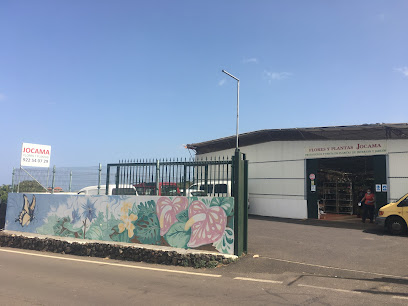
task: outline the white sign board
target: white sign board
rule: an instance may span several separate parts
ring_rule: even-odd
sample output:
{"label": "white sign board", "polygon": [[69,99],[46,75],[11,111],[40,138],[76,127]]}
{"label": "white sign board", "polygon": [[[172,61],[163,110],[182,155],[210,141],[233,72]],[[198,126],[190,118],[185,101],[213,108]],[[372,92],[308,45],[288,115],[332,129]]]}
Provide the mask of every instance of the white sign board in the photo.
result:
{"label": "white sign board", "polygon": [[386,141],[380,140],[374,140],[370,141],[367,140],[363,141],[351,141],[321,142],[318,144],[311,146],[305,146],[305,158],[319,158],[342,157],[359,156],[378,155],[382,155],[387,154],[387,145]]}
{"label": "white sign board", "polygon": [[50,163],[51,150],[51,146],[27,143],[23,143],[22,147],[21,156],[21,161],[20,166],[38,167],[49,167]]}
{"label": "white sign board", "polygon": [[388,191],[387,184],[382,184],[382,192],[387,192]]}
{"label": "white sign board", "polygon": [[376,192],[381,192],[382,188],[382,185],[381,184],[377,184],[375,185],[376,189]]}

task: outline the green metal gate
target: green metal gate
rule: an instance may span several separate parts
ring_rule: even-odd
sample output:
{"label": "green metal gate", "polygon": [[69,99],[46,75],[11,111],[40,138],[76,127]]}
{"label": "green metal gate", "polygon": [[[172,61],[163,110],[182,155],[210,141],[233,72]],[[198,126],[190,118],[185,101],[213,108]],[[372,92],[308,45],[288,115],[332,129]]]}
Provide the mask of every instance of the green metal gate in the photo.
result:
{"label": "green metal gate", "polygon": [[197,158],[193,160],[182,159],[164,160],[145,160],[123,161],[107,165],[106,188],[108,194],[109,185],[115,184],[116,195],[129,194],[129,187],[134,186],[139,195],[184,196],[234,197],[234,254],[239,256],[247,252],[248,214],[248,162],[243,154],[238,150],[232,158]]}

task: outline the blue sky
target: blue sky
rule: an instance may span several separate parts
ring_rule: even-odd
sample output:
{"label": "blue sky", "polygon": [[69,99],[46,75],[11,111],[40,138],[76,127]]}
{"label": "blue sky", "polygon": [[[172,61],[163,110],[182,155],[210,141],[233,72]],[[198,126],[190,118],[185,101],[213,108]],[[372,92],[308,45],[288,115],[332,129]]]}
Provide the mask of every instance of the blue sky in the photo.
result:
{"label": "blue sky", "polygon": [[262,129],[407,122],[408,98],[408,2],[395,0],[327,1],[113,1],[96,0],[68,1],[21,1],[1,0],[0,5],[0,95],[2,144],[0,163],[0,184],[11,183],[12,167],[19,167],[21,144],[27,142],[52,146],[51,164],[58,167],[77,166],[94,166],[131,158],[188,157],[183,144],[210,140],[235,134],[236,106],[236,81],[221,72],[223,68],[240,79],[240,133]]}

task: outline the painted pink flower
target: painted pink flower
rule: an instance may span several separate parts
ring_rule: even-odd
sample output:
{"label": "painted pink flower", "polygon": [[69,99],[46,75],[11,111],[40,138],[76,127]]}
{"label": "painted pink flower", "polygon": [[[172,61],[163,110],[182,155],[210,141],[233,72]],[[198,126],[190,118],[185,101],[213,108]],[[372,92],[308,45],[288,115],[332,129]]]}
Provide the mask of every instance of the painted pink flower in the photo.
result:
{"label": "painted pink flower", "polygon": [[188,205],[188,201],[186,197],[176,197],[172,200],[168,197],[161,197],[157,202],[156,207],[157,215],[159,219],[160,227],[160,235],[162,236],[167,233],[169,229],[177,220],[176,215],[186,209]]}
{"label": "painted pink flower", "polygon": [[227,217],[224,209],[219,206],[207,207],[203,202],[199,201],[195,201],[191,203],[188,211],[189,215],[189,219],[185,226],[186,232],[191,226],[191,237],[187,245],[187,246],[192,248],[207,244],[213,243],[219,240],[223,235],[226,227],[227,221]]}

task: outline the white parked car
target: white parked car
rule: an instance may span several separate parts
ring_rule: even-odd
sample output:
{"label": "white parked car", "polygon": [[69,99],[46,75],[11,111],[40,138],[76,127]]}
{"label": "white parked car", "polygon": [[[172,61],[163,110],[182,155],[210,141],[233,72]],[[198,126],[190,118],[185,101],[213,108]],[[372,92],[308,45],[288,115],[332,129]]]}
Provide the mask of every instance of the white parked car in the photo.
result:
{"label": "white parked car", "polygon": [[[127,184],[120,184],[118,189],[116,188],[116,184],[110,184],[109,186],[108,195],[138,195],[136,189],[133,185]],[[78,193],[78,195],[98,195],[98,186],[87,186],[89,187],[82,188]],[[105,195],[106,193],[106,185],[101,185],[99,191],[99,195]]]}
{"label": "white parked car", "polygon": [[219,196],[224,197],[231,197],[231,182],[229,181],[219,181],[215,180],[217,181],[209,181],[207,184],[207,192],[205,189],[205,183],[204,181],[191,185],[186,191],[186,195],[187,197],[196,196],[210,196],[215,197]]}

